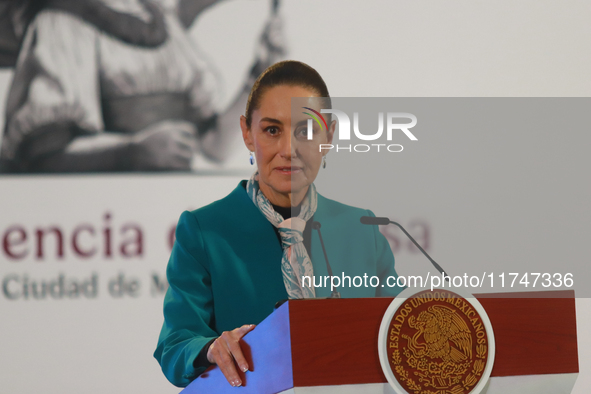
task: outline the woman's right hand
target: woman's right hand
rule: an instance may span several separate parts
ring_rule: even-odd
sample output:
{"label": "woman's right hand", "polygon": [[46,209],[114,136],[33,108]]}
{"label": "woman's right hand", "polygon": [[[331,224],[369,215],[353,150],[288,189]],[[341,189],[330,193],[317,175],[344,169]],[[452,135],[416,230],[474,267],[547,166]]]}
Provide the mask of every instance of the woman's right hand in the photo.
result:
{"label": "woman's right hand", "polygon": [[185,121],[176,121],[166,120],[151,125],[141,130],[132,136],[129,148],[129,156],[127,160],[132,170],[190,170],[191,160],[196,149],[196,128],[192,123]]}
{"label": "woman's right hand", "polygon": [[224,375],[230,384],[235,387],[241,386],[242,382],[236,368],[238,367],[242,372],[246,372],[250,368],[242,352],[240,345],[240,341],[242,337],[255,328],[255,325],[245,325],[230,331],[224,331],[210,346],[207,353],[207,358],[210,363],[218,365]]}

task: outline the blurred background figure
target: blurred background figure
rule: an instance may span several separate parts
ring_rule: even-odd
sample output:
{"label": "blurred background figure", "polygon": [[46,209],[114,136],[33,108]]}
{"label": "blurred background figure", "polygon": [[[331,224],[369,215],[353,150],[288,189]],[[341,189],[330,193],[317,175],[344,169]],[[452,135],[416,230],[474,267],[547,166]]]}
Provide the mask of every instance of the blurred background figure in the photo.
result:
{"label": "blurred background figure", "polygon": [[15,68],[6,106],[6,117],[0,153],[0,172],[18,173],[35,172],[172,171],[189,170],[196,153],[219,164],[229,155],[233,139],[240,137],[237,120],[242,113],[252,84],[261,72],[284,56],[282,28],[275,1],[259,41],[253,65],[245,79],[244,87],[222,112],[214,107],[217,90],[217,82],[213,70],[191,40],[187,31],[200,13],[220,0],[42,0],[12,1],[0,0],[0,66]]}

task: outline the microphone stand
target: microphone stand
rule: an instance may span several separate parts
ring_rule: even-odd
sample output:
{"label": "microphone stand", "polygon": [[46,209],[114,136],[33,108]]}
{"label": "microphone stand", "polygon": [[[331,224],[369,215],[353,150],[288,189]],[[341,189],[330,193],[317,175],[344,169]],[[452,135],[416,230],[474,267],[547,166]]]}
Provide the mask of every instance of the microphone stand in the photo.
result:
{"label": "microphone stand", "polygon": [[414,244],[439,272],[441,274],[449,281],[451,280],[448,274],[443,270],[441,266],[432,259],[428,254],[409,233],[405,230],[403,226],[396,222],[392,221],[389,218],[381,217],[362,216],[359,221],[363,224],[372,225],[386,225],[393,224],[400,228],[404,233]]}
{"label": "microphone stand", "polygon": [[[325,259],[328,273],[331,278],[331,286],[332,284],[332,280],[333,274],[327,255],[320,229],[321,225],[319,222],[315,221],[312,224],[312,228],[318,231],[318,233],[321,245]],[[328,298],[341,298],[340,293],[335,289],[333,289],[333,290],[330,297]]]}

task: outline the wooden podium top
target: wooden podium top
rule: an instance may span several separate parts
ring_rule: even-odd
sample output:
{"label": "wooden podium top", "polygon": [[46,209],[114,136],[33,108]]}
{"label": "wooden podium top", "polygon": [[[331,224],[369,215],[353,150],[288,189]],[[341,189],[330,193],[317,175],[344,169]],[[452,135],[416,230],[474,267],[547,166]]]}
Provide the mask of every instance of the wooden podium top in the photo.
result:
{"label": "wooden podium top", "polygon": [[[378,356],[378,337],[381,321],[393,298],[367,298],[363,299],[325,299],[291,300],[283,305],[243,338],[242,346],[252,371],[240,375],[245,385],[239,389],[244,393],[275,393],[294,387],[387,383]],[[474,295],[486,310],[495,335],[496,353],[491,377],[527,375],[578,373],[578,361],[574,291],[554,291],[539,293],[503,293]],[[210,392],[233,393],[237,389],[230,386],[219,369],[213,366],[184,389],[183,394]]]}
{"label": "wooden podium top", "polygon": [[[338,385],[386,382],[378,357],[377,340],[381,320],[393,298],[378,298],[374,299],[350,299],[294,300],[289,302],[294,386]],[[571,373],[578,373],[578,357],[576,335],[575,302],[573,290],[537,293],[508,293],[475,295],[486,311],[492,323],[496,346],[496,355],[491,376],[502,376]]]}

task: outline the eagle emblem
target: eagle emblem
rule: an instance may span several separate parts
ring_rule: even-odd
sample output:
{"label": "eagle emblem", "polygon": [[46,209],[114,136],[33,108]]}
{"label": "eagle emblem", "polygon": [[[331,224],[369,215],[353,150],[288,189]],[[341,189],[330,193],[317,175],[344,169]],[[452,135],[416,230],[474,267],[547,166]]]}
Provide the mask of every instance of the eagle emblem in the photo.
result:
{"label": "eagle emblem", "polygon": [[411,316],[408,322],[408,326],[418,331],[411,337],[403,335],[408,341],[408,348],[416,359],[427,357],[431,359],[439,358],[446,362],[458,363],[472,358],[472,338],[471,333],[466,323],[455,311],[448,307],[440,305],[431,306],[425,311],[420,312],[417,318]]}
{"label": "eagle emblem", "polygon": [[425,290],[415,294],[401,303],[389,318],[387,347],[388,363],[393,376],[405,391],[412,394],[466,394],[472,392],[482,378],[488,360],[488,336],[479,313],[468,300],[449,290]]}

